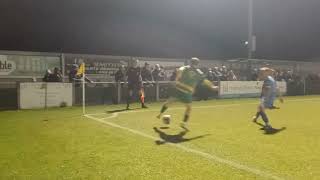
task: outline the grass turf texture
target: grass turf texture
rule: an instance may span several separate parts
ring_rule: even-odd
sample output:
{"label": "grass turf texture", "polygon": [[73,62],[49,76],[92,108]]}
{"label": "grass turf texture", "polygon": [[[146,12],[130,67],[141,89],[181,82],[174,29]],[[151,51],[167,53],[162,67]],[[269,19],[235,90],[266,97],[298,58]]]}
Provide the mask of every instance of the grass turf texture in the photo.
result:
{"label": "grass turf texture", "polygon": [[[283,131],[273,134],[266,134],[258,125],[251,122],[251,118],[255,113],[258,99],[211,100],[211,101],[194,102],[189,127],[191,131],[185,134],[178,124],[182,121],[184,108],[181,104],[175,104],[170,107],[167,113],[173,116],[169,129],[163,129],[161,121],[155,118],[161,105],[160,103],[149,104],[150,109],[118,112],[118,116],[107,121],[157,137],[161,136],[160,141],[152,140],[121,129],[112,127],[82,116],[80,107],[66,108],[54,108],[46,110],[32,110],[0,112],[0,179],[268,179],[268,178],[235,168],[168,145],[167,141],[178,144],[225,159],[273,174],[284,179],[320,179],[320,123],[318,114],[320,103],[320,96],[306,96],[304,97],[289,97],[279,110],[268,111],[270,122],[276,128],[287,127]],[[124,108],[125,104],[115,106],[96,106],[87,108],[87,113],[104,113],[91,116],[99,119],[111,116],[110,112]],[[303,99],[313,99],[304,102]],[[133,107],[140,107],[136,103]]]}

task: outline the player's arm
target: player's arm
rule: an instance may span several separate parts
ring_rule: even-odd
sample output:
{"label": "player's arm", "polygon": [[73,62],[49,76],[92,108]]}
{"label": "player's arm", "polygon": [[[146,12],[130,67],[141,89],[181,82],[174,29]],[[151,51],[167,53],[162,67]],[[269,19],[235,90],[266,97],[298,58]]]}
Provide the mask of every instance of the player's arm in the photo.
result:
{"label": "player's arm", "polygon": [[179,81],[181,79],[183,70],[184,70],[184,68],[180,68],[177,70],[176,79],[174,80]]}
{"label": "player's arm", "polygon": [[197,73],[198,73],[200,78],[201,84],[205,86],[214,91],[218,91],[219,87],[218,86],[214,86],[214,84],[206,78],[205,77],[203,72],[199,69],[197,69]]}

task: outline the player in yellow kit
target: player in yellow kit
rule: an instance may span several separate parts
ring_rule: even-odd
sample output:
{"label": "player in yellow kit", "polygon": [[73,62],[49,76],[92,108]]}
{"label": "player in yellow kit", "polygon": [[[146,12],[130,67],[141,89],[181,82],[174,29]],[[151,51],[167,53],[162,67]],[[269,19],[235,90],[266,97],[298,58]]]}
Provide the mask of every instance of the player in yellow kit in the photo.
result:
{"label": "player in yellow kit", "polygon": [[174,95],[166,101],[163,105],[157,118],[160,118],[164,112],[168,109],[168,105],[174,101],[177,100],[185,104],[186,108],[184,115],[183,122],[181,123],[181,127],[187,129],[186,127],[192,108],[191,104],[192,102],[192,96],[195,90],[196,86],[200,83],[208,87],[213,90],[217,90],[218,88],[219,87],[213,85],[210,81],[205,78],[203,72],[199,69],[198,68],[200,61],[198,58],[194,57],[195,58],[191,58],[191,61],[190,66],[181,66],[177,72],[175,91]]}

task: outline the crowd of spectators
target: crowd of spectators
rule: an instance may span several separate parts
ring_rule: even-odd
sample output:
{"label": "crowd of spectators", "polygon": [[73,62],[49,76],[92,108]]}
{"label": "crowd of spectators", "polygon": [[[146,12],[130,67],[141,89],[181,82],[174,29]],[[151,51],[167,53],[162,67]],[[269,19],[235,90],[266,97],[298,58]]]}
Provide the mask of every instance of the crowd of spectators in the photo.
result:
{"label": "crowd of spectators", "polygon": [[43,78],[43,82],[61,82],[63,81],[63,77],[60,70],[58,69],[60,68],[55,67],[53,71],[53,73],[49,68],[46,72]]}
{"label": "crowd of spectators", "polygon": [[[240,81],[244,80],[249,81],[256,81],[258,77],[259,72],[257,68],[254,68],[250,70],[246,70],[244,75],[238,72],[240,71],[236,71],[231,68],[227,68],[225,65],[220,67],[216,66],[214,67],[204,67],[200,68],[204,74],[205,77],[212,82],[217,81]],[[141,75],[143,81],[174,81],[176,77],[178,67],[174,68],[171,67],[169,70],[158,64],[153,67],[151,67],[149,63],[145,63],[144,67],[141,68]],[[298,74],[291,70],[275,69],[275,80],[280,81],[291,82],[302,81],[302,77]],[[117,82],[125,80],[126,71],[126,67],[122,65],[119,69],[115,74],[115,81]],[[310,79],[320,78],[318,75],[313,75],[309,77]]]}
{"label": "crowd of spectators", "polygon": [[[174,70],[170,72],[163,67],[158,64],[157,64],[153,67],[151,67],[149,63],[145,63],[144,65],[145,66],[141,68],[141,77],[143,81],[151,82],[158,81],[166,81],[175,80],[176,72],[176,70]],[[120,66],[118,70],[115,74],[115,81],[117,82],[121,82],[125,81],[126,73],[126,67],[122,65],[123,66]]]}
{"label": "crowd of spectators", "polygon": [[[243,81],[241,80],[250,81],[257,81],[259,71],[258,68],[246,69],[242,74],[240,70],[235,70],[226,66],[214,67],[204,67],[200,68],[204,74],[207,79],[213,82],[224,81]],[[152,67],[147,61],[142,68],[141,66],[141,77],[143,81],[151,82],[160,81],[174,81],[176,77],[177,73],[178,67],[166,67],[156,64]],[[312,80],[320,80],[320,74],[311,74],[303,77],[292,70],[278,69],[275,68],[275,72],[274,76],[275,80],[280,81],[284,81],[288,83],[301,82],[305,79]],[[62,82],[62,76],[60,71],[58,68],[54,68],[53,73],[48,69],[43,79],[44,82]],[[115,82],[124,82],[125,80],[127,67],[121,65],[118,70],[114,75]],[[69,73],[69,82],[74,82],[75,79],[80,79],[77,76],[77,72],[78,68],[77,65],[73,65]]]}
{"label": "crowd of spectators", "polygon": [[[157,65],[156,63],[154,67],[149,66],[151,65],[147,63],[146,62],[143,68],[142,66],[141,72],[141,76],[143,81],[174,81],[176,77],[177,73],[178,67],[174,68],[171,67],[170,70],[169,70],[158,64]],[[203,72],[205,77],[209,79],[211,81],[234,81],[238,80],[236,75],[235,74],[232,69],[227,69],[226,65],[221,67],[221,68],[216,67],[212,68],[200,68]],[[115,74],[115,81],[118,82],[126,80],[125,79],[126,73],[126,69],[123,65],[119,67],[119,69]]]}

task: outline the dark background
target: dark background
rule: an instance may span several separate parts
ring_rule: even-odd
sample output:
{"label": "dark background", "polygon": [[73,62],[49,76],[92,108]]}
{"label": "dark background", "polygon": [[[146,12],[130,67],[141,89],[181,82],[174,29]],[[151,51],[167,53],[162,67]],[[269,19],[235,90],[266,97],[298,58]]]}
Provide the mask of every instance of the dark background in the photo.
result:
{"label": "dark background", "polygon": [[[248,13],[248,0],[112,0],[0,0],[0,50],[17,50],[80,53],[131,56],[142,56],[180,58],[195,56],[212,59],[223,58],[232,58],[247,57],[247,51],[244,43],[247,39]],[[320,57],[320,0],[254,0],[254,32],[257,37],[257,47],[256,58],[291,60],[314,60]]]}

